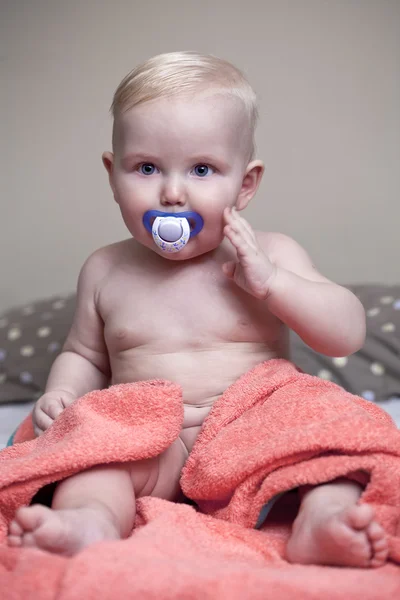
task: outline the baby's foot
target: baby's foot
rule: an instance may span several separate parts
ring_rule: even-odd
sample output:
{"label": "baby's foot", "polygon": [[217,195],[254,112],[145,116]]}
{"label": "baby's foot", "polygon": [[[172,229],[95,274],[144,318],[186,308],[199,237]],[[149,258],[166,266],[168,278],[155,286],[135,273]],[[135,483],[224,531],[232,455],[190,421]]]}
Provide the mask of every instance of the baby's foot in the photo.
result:
{"label": "baby's foot", "polygon": [[374,512],[371,506],[364,504],[344,508],[339,505],[328,504],[320,507],[320,511],[301,510],[293,525],[292,534],[287,546],[287,559],[293,563],[334,565],[352,567],[379,567],[385,563],[388,553],[388,545],[384,530],[374,519]]}
{"label": "baby's foot", "polygon": [[101,508],[93,507],[59,510],[53,510],[42,505],[38,504],[18,509],[14,518],[9,527],[8,542],[10,546],[19,547],[36,547],[50,552],[69,556],[74,554],[89,544],[106,539],[119,539],[120,535],[112,520]]}

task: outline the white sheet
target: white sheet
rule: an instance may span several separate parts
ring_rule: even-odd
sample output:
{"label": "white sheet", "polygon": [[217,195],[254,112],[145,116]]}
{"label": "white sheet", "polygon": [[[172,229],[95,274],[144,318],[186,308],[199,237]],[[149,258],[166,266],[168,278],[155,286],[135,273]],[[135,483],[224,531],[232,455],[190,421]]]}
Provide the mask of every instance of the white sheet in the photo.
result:
{"label": "white sheet", "polygon": [[5,447],[9,438],[17,427],[25,417],[32,409],[33,404],[31,401],[26,403],[13,403],[0,405],[0,448]]}

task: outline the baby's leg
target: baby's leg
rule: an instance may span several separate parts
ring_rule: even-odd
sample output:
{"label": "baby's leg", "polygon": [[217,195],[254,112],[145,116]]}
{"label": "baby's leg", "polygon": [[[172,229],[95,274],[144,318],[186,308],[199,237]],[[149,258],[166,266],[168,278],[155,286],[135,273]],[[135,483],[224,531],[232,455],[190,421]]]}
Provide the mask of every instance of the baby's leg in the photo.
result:
{"label": "baby's leg", "polygon": [[61,482],[56,488],[51,509],[40,504],[19,508],[9,528],[9,544],[13,546],[30,546],[65,555],[73,555],[84,547],[92,543],[106,539],[118,539],[128,537],[132,531],[136,510],[136,498],[146,495],[152,495],[171,500],[176,499],[180,491],[179,481],[182,467],[187,458],[187,452],[179,437],[165,452],[154,458],[122,464],[114,464],[99,466],[77,474]]}
{"label": "baby's leg", "polygon": [[388,552],[388,543],[383,529],[374,519],[374,511],[370,505],[357,505],[362,490],[361,486],[350,480],[338,480],[333,482],[315,487],[304,493],[299,513],[293,525],[292,533],[287,546],[287,558],[291,563],[333,565],[353,567],[378,567],[385,563]]}
{"label": "baby's leg", "polygon": [[19,508],[9,529],[9,544],[13,546],[28,546],[66,555],[72,555],[88,544],[105,539],[116,539],[128,536],[132,529],[135,512],[135,495],[128,466],[114,464],[94,468],[77,474],[61,482],[56,488],[51,509],[40,504]]}

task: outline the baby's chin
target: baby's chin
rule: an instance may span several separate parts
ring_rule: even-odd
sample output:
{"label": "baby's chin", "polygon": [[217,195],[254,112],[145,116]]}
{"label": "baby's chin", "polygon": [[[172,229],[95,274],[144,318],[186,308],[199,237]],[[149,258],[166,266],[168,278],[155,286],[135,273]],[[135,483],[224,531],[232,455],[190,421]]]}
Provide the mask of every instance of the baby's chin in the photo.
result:
{"label": "baby's chin", "polygon": [[152,244],[147,246],[148,248],[160,256],[165,259],[172,262],[178,262],[187,261],[209,253],[215,250],[221,244],[217,242],[213,244],[204,245],[196,243],[193,239],[193,241],[189,241],[187,245],[181,250],[173,253],[169,252],[165,252],[160,249],[156,244]]}
{"label": "baby's chin", "polygon": [[216,248],[194,250],[190,248],[186,247],[178,252],[172,253],[168,252],[164,252],[156,246],[153,249],[158,255],[167,260],[173,262],[178,262],[187,261],[208,253]]}

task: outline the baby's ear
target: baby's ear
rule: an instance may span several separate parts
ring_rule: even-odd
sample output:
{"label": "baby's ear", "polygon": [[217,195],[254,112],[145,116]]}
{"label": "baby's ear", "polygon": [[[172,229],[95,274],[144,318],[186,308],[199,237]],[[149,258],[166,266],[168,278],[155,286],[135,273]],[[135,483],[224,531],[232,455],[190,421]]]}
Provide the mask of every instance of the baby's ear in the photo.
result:
{"label": "baby's ear", "polygon": [[114,156],[112,152],[106,151],[102,154],[102,160],[103,164],[107,171],[109,175],[109,177],[112,173],[114,160]]}
{"label": "baby's ear", "polygon": [[105,168],[108,174],[110,186],[114,195],[115,200],[117,201],[116,196],[116,194],[113,181],[113,175],[114,157],[113,153],[108,151],[105,151],[102,155],[102,161]]}
{"label": "baby's ear", "polygon": [[249,163],[247,167],[243,178],[241,190],[240,191],[236,203],[236,207],[238,211],[244,210],[255,194],[260,184],[264,171],[264,165],[262,161],[258,160],[254,160]]}

